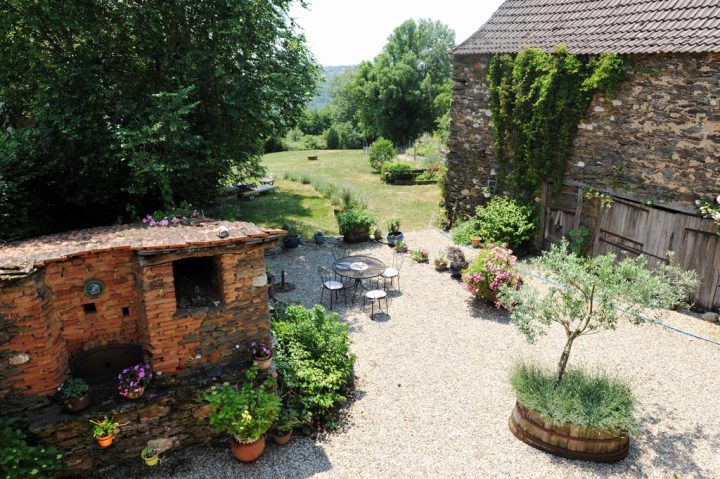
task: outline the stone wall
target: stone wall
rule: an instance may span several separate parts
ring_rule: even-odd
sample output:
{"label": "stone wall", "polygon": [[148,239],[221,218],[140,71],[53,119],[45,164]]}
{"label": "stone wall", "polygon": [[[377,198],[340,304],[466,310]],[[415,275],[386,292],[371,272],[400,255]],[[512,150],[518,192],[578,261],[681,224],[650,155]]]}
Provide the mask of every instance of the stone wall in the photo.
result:
{"label": "stone wall", "polygon": [[[641,202],[650,202],[686,212],[695,212],[694,201],[700,197],[711,198],[720,192],[720,53],[698,54],[637,55],[630,57],[636,68],[612,99],[597,95],[579,128],[566,173],[566,179],[580,181],[599,190],[614,191]],[[459,216],[472,213],[475,206],[483,202],[482,188],[487,185],[494,166],[494,154],[488,86],[485,74],[490,55],[455,56],[454,65],[446,202],[451,218],[454,208]]]}

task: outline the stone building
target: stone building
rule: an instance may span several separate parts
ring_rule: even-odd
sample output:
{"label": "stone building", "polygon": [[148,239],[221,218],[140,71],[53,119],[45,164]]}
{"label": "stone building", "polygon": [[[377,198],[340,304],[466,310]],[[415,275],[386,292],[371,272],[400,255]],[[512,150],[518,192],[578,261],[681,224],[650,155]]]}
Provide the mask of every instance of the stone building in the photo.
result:
{"label": "stone building", "polygon": [[[42,237],[0,247],[0,418],[15,417],[42,441],[62,448],[71,471],[85,470],[136,455],[148,439],[167,436],[181,446],[210,436],[206,423],[192,415],[197,406],[197,388],[208,378],[202,373],[213,367],[218,370],[249,364],[248,343],[254,339],[269,340],[270,330],[264,249],[286,232],[259,228],[250,223],[201,220],[190,226],[158,227],[128,225],[90,229]],[[117,374],[124,368],[148,360],[154,372],[163,374],[157,386],[163,397],[130,403],[118,397],[116,387]],[[88,419],[111,415],[135,426],[124,431],[123,450],[104,455],[87,447]],[[83,378],[92,385],[93,404],[86,414],[70,416],[52,399],[61,383],[70,375]]]}
{"label": "stone building", "polygon": [[[720,307],[720,246],[714,222],[698,218],[695,200],[715,198],[720,192],[720,4],[715,0],[653,0],[606,1],[586,0],[507,0],[477,32],[455,48],[447,183],[445,203],[451,218],[471,214],[495,185],[496,168],[486,68],[493,54],[516,53],[529,46],[551,52],[558,44],[566,44],[570,53],[584,55],[607,53],[625,54],[635,67],[612,98],[596,95],[577,132],[560,193],[545,198],[541,240],[554,241],[578,225],[598,221],[598,231],[591,249],[595,252],[620,251],[645,255],[654,260],[667,261],[667,250],[675,250],[684,266],[698,270],[704,282],[695,298],[700,307]],[[612,195],[616,205],[603,218],[593,218],[591,205],[583,204],[582,192],[590,188]]]}

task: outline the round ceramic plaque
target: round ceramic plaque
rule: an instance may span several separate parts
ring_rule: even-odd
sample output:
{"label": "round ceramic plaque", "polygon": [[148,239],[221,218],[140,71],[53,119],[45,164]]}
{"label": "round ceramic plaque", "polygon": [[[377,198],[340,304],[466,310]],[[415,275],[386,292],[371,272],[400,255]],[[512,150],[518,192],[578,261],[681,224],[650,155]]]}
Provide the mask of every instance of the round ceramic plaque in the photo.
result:
{"label": "round ceramic plaque", "polygon": [[86,281],[84,285],[83,291],[86,296],[93,298],[100,296],[104,291],[105,288],[103,282],[97,279],[91,279]]}

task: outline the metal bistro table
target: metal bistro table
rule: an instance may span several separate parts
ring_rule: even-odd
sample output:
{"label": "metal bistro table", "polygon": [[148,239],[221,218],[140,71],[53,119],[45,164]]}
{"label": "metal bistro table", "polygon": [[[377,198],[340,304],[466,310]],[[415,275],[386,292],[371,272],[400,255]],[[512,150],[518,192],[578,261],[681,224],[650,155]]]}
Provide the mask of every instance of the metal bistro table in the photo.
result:
{"label": "metal bistro table", "polygon": [[354,302],[356,292],[358,288],[367,289],[363,286],[362,281],[379,277],[386,270],[386,265],[378,259],[367,256],[346,256],[335,261],[332,266],[333,271],[338,275],[344,278],[351,279],[354,281],[353,297],[352,301]]}

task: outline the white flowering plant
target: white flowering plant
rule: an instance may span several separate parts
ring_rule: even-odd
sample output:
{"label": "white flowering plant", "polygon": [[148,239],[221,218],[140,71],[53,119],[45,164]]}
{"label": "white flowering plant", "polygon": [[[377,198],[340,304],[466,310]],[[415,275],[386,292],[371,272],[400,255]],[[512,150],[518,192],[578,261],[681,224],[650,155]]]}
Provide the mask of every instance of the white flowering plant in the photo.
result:
{"label": "white flowering plant", "polygon": [[718,228],[717,232],[720,236],[720,194],[713,201],[702,199],[696,200],[696,204],[698,208],[699,213],[705,218],[711,219],[715,221]]}

